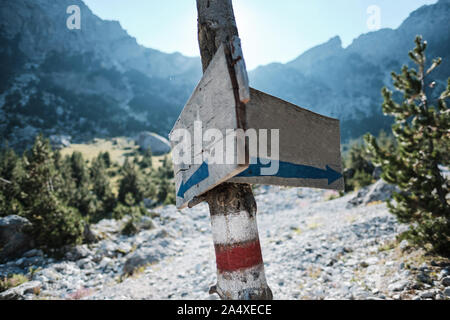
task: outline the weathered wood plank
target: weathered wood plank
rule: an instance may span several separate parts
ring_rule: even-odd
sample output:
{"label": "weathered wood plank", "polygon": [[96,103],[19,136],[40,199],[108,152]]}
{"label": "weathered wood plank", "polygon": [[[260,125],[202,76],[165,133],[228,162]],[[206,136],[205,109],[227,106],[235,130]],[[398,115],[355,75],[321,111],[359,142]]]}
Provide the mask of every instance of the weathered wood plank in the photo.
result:
{"label": "weathered wood plank", "polygon": [[[177,206],[184,209],[191,200],[224,182],[274,185],[342,190],[344,186],[342,175],[340,147],[340,129],[338,120],[319,115],[254,89],[249,90],[250,100],[246,105],[236,100],[236,82],[233,86],[232,77],[237,76],[230,68],[230,59],[223,44],[217,52],[197,87],[185,107],[170,134],[170,138],[173,148],[179,143],[177,129],[185,129],[190,137],[188,150],[192,151],[186,164],[175,162],[175,176],[177,195]],[[273,130],[278,130],[279,137],[273,146],[270,134],[265,142],[258,135],[258,142],[247,145],[242,156],[238,161],[238,147],[232,153],[232,163],[226,161],[226,152],[229,151],[228,138],[234,139],[234,143],[240,146],[245,145],[245,136],[232,136],[228,131],[237,129]],[[223,151],[222,161],[211,164],[205,163],[204,156],[217,148]],[[220,133],[220,138],[208,143],[203,141],[203,134],[210,129],[214,129]],[[278,171],[267,176],[263,169],[273,164],[260,164],[260,160],[271,161],[278,161]],[[264,143],[268,152],[261,154],[261,148]],[[201,124],[200,132],[196,122]],[[280,150],[275,155],[272,150]]]}
{"label": "weathered wood plank", "polygon": [[[279,129],[279,155],[280,165],[279,172],[273,176],[260,176],[260,166],[252,164],[248,170],[237,177],[233,178],[229,182],[240,183],[259,184],[343,190],[344,186],[342,175],[340,145],[340,126],[338,120],[326,117],[301,108],[292,104],[254,89],[250,90],[251,97],[250,101],[246,106],[246,129]],[[277,160],[269,153],[272,149],[271,139],[268,138],[268,159]],[[256,155],[250,155],[252,159]]]}
{"label": "weathered wood plank", "polygon": [[241,45],[241,41],[239,37],[235,36],[231,44],[231,55],[233,60],[236,77],[237,81],[239,96],[240,101],[245,104],[249,102],[250,98],[250,92],[249,81],[244,58]]}
{"label": "weathered wood plank", "polygon": [[[223,44],[218,50],[197,87],[187,103],[169,136],[173,147],[179,142],[177,134],[178,129],[188,130],[190,137],[191,161],[187,164],[180,164],[174,163],[177,195],[177,207],[184,208],[194,198],[212,189],[248,168],[248,162],[238,164],[236,160],[231,164],[208,165],[202,162],[203,155],[213,149],[218,145],[224,145],[227,135],[227,130],[234,130],[243,125],[237,120],[238,115],[233,85],[230,77],[228,62]],[[198,144],[194,138],[196,133],[195,122],[201,120],[203,132],[197,132],[201,135],[209,129],[219,130],[223,138],[210,143]],[[235,139],[235,144],[244,144],[243,138],[239,137]]]}

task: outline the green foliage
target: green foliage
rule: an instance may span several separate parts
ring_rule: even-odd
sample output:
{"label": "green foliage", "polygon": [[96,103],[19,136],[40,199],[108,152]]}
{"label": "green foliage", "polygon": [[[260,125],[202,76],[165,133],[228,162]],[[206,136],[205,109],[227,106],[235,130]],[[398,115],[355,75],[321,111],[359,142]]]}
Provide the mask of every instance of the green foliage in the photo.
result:
{"label": "green foliage", "polygon": [[165,179],[164,178],[168,179],[172,179],[174,178],[173,163],[167,156],[163,158],[162,165],[158,170],[157,176],[161,179]]}
{"label": "green foliage", "polygon": [[349,180],[350,185],[354,190],[358,190],[370,185],[375,182],[372,174],[364,171],[356,171],[356,172],[353,178]]}
{"label": "green foliage", "polygon": [[87,217],[95,215],[98,205],[99,207],[98,199],[92,191],[90,187],[91,183],[88,168],[82,154],[78,152],[74,152],[70,159],[70,164],[73,181],[75,182],[75,188],[73,196],[69,202],[71,206],[77,208],[83,215]]}
{"label": "green foliage", "polygon": [[126,203],[126,197],[129,193],[133,198],[134,203],[140,203],[144,198],[145,188],[142,174],[137,168],[134,163],[130,163],[127,158],[121,170],[122,176],[119,186],[119,193],[118,200],[124,204]]}
{"label": "green foliage", "polygon": [[370,160],[365,148],[362,144],[354,143],[351,147],[345,160],[345,168],[352,168],[358,171],[363,171],[369,173],[373,171],[374,167]]}
{"label": "green foliage", "polygon": [[23,207],[23,211],[19,213],[29,220],[33,224],[30,233],[38,245],[45,246],[51,248],[59,248],[63,246],[81,243],[84,226],[84,222],[76,209],[69,207],[57,197],[57,193],[53,183],[61,179],[61,177],[55,167],[51,148],[48,140],[45,140],[42,136],[38,136],[32,149],[23,158],[25,173],[25,178],[19,181],[21,194],[20,192],[19,199]]}
{"label": "green foliage", "polygon": [[92,193],[96,196],[97,200],[97,207],[94,214],[91,215],[91,220],[95,222],[99,221],[113,211],[117,203],[116,198],[112,191],[109,178],[106,170],[107,166],[105,160],[105,154],[110,154],[108,153],[100,154],[100,155],[92,161],[90,171],[90,175],[92,186]]}
{"label": "green foliage", "polygon": [[127,215],[128,215],[130,211],[130,207],[119,202],[113,211],[112,216],[113,219],[119,220],[123,218]]}
{"label": "green foliage", "polygon": [[103,152],[105,153],[100,153],[99,158],[101,158],[102,159],[104,163],[106,168],[110,168],[112,164],[112,162],[111,157],[109,152]]}
{"label": "green foliage", "polygon": [[130,236],[139,232],[138,224],[143,215],[144,216],[148,213],[142,204],[138,205],[135,204],[133,196],[130,194],[126,194],[126,206],[121,206],[123,207],[119,210],[123,210],[129,217],[130,215],[130,220],[126,223],[121,232],[124,235]]}
{"label": "green foliage", "polygon": [[13,172],[19,158],[14,151],[6,146],[6,148],[4,152],[0,154],[0,177],[7,180],[12,180],[13,174]]}
{"label": "green foliage", "polygon": [[[343,161],[345,185],[345,191],[348,192],[363,188],[375,182],[374,175],[375,165],[371,154],[368,149],[367,145],[360,139],[359,139],[348,144],[343,145]],[[395,149],[396,142],[393,136],[388,134],[383,130],[381,130],[378,135],[378,141],[379,145],[386,149],[391,151]]]}
{"label": "green foliage", "polygon": [[173,165],[171,161],[166,157],[163,160],[162,166],[159,168],[155,175],[155,181],[158,186],[157,195],[157,199],[158,203],[161,203],[167,205],[174,205],[176,202],[175,187],[172,181],[174,177]]}
{"label": "green foliage", "polygon": [[128,193],[125,198],[125,203],[119,203],[114,210],[113,214],[113,218],[118,220],[122,219],[126,216],[130,216],[133,224],[135,223],[137,219],[147,214],[147,211],[142,202],[138,204],[136,203],[132,194]]}
{"label": "green foliage", "polygon": [[141,169],[145,169],[152,168],[153,164],[152,157],[152,153],[150,149],[147,149],[144,153],[144,154],[141,161],[139,162],[139,166]]}
{"label": "green foliage", "polygon": [[88,170],[87,170],[85,161],[82,154],[79,152],[74,152],[71,157],[70,160],[72,176],[76,184],[77,189],[78,188],[82,186],[87,184],[89,180],[88,174]]}
{"label": "green foliage", "polygon": [[3,292],[9,289],[16,287],[25,283],[29,281],[27,277],[21,274],[15,274],[7,276],[0,278],[0,292]]}
{"label": "green foliage", "polygon": [[[143,161],[150,165],[151,153],[145,154],[143,159],[135,164],[127,160],[122,167],[112,162],[109,153],[101,153],[89,162],[84,159],[82,154],[76,152],[69,156],[63,157],[59,151],[53,151],[48,140],[41,135],[36,138],[34,146],[20,157],[12,150],[7,147],[0,149],[0,216],[15,214],[25,217],[33,224],[28,231],[38,245],[45,249],[58,249],[64,246],[78,244],[83,241],[83,231],[87,223],[95,223],[105,218],[121,219],[129,215],[131,219],[123,233],[131,234],[142,216],[148,214],[143,201],[146,198],[157,204],[172,204],[175,200],[172,163],[166,158],[158,170],[146,166],[140,168]],[[119,176],[118,183],[119,191],[117,196],[113,190],[114,176]]]}
{"label": "green foliage", "polygon": [[400,192],[394,194],[394,201],[388,204],[390,211],[398,217],[399,221],[411,225],[407,236],[412,242],[443,255],[450,256],[450,211],[449,196],[450,184],[449,180],[444,178],[439,166],[449,166],[450,124],[450,112],[445,101],[450,97],[450,78],[446,90],[439,96],[434,107],[429,99],[430,93],[435,86],[434,80],[429,80],[429,76],[434,69],[440,65],[442,59],[435,59],[428,67],[425,54],[427,44],[420,36],[415,39],[416,47],[409,55],[418,68],[417,70],[403,66],[401,74],[392,73],[395,88],[403,94],[403,98],[400,103],[396,102],[391,91],[384,87],[382,93],[384,98],[383,113],[395,116],[395,123],[392,128],[396,141],[395,147],[388,148],[382,147],[372,135],[366,135],[366,141],[377,164],[382,166],[383,172],[382,177],[386,182],[399,186]]}
{"label": "green foliage", "polygon": [[130,219],[125,225],[121,231],[121,234],[127,236],[131,236],[137,234],[139,230],[138,227],[137,227],[134,219]]}
{"label": "green foliage", "polygon": [[344,158],[344,169],[345,189],[347,192],[359,189],[369,185],[373,183],[372,175],[375,168],[365,147],[362,143],[354,142],[350,145],[350,149],[345,153]]}
{"label": "green foliage", "polygon": [[167,181],[168,180],[161,180],[160,184],[159,185],[157,196],[158,203],[161,203],[166,205],[175,204],[175,191],[172,183]]}
{"label": "green foliage", "polygon": [[0,217],[18,213],[21,211],[21,206],[15,199],[18,194],[20,194],[20,189],[16,181],[15,177],[18,177],[19,175],[23,176],[23,171],[21,171],[20,163],[19,158],[12,149],[10,149],[6,146],[4,152],[0,153]]}

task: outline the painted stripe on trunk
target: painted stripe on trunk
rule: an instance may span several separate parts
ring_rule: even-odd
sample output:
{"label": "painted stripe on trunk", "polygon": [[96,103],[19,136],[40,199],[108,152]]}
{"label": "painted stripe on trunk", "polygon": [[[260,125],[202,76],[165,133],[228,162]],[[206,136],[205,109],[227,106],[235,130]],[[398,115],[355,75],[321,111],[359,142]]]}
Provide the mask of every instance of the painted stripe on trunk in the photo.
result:
{"label": "painted stripe on trunk", "polygon": [[263,263],[260,243],[258,238],[257,240],[250,242],[240,244],[236,245],[227,246],[221,245],[215,245],[217,267],[220,272],[232,272],[253,267]]}
{"label": "painted stripe on trunk", "polygon": [[259,289],[267,287],[267,284],[265,276],[264,268],[263,264],[261,264],[250,268],[236,272],[228,272],[218,273],[217,277],[218,281],[218,289],[226,296],[230,299],[234,300],[239,299],[239,294],[242,290],[255,289]]}
{"label": "painted stripe on trunk", "polygon": [[252,241],[258,239],[258,231],[256,218],[254,216],[250,216],[248,212],[243,211],[235,214],[211,216],[211,223],[214,243],[218,245],[222,244],[227,245]]}

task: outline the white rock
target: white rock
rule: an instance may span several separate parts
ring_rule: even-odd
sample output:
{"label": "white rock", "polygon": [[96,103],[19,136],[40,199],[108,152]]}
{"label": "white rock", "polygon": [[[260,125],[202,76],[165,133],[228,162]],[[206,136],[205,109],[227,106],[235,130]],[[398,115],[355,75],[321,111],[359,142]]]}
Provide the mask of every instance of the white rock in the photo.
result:
{"label": "white rock", "polygon": [[446,277],[442,279],[442,285],[445,287],[450,287],[450,277]]}
{"label": "white rock", "polygon": [[446,287],[448,288],[445,288],[444,292],[443,292],[446,297],[450,297],[450,287]]}
{"label": "white rock", "polygon": [[395,292],[402,291],[407,287],[409,283],[408,280],[400,280],[398,281],[393,283],[388,286],[388,290],[391,291]]}
{"label": "white rock", "polygon": [[161,155],[169,153],[171,150],[171,144],[167,139],[160,136],[154,133],[146,132],[142,132],[137,139],[137,144],[144,150],[150,149],[153,155]]}
{"label": "white rock", "polygon": [[23,284],[17,287],[12,288],[6,291],[0,293],[0,300],[24,300],[26,294],[33,294],[36,289],[40,288],[41,284],[39,281],[32,281]]}
{"label": "white rock", "polygon": [[434,298],[436,296],[436,292],[432,291],[427,291],[420,294],[420,296],[421,298],[426,299]]}

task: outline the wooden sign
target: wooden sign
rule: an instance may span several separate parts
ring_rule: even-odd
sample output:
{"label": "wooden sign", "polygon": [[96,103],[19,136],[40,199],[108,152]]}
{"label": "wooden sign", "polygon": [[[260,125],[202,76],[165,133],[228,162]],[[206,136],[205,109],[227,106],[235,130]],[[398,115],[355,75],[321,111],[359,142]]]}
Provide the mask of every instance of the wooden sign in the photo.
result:
{"label": "wooden sign", "polygon": [[[261,129],[279,129],[279,137],[276,142],[280,145],[278,157],[279,165],[277,173],[273,175],[261,175],[261,169],[268,166],[267,160],[278,160],[271,157],[261,159],[250,154],[252,159],[258,158],[258,162],[254,161],[246,171],[233,178],[230,182],[255,184],[274,185],[298,187],[308,187],[324,189],[344,190],[344,183],[342,176],[340,141],[340,126],[338,120],[320,115],[254,89],[250,89],[250,101],[246,106],[246,128]],[[273,150],[272,139],[267,139],[267,150]]]}
{"label": "wooden sign", "polygon": [[[340,147],[340,129],[338,120],[320,115],[254,89],[247,88],[245,63],[232,65],[233,53],[222,45],[217,52],[200,82],[192,94],[170,134],[170,139],[173,147],[177,203],[177,208],[184,208],[192,200],[219,185],[226,182],[273,185],[343,190],[344,186],[342,175]],[[201,135],[200,142],[195,140],[195,136],[211,129],[217,133],[216,138],[205,145]],[[223,148],[223,161],[210,162],[204,158]],[[184,162],[177,161],[182,131],[185,135]],[[230,140],[232,144],[232,161],[224,155],[230,155]],[[236,134],[237,130],[254,135]],[[256,140],[249,139],[256,134]],[[201,124],[201,129],[195,124]]]}
{"label": "wooden sign", "polygon": [[[191,155],[189,163],[180,164],[174,161],[177,202],[177,208],[184,208],[195,197],[200,195],[225,182],[248,168],[248,161],[237,165],[237,161],[228,161],[232,164],[224,164],[210,165],[203,161],[196,161],[218,145],[223,145],[227,138],[228,130],[242,128],[242,116],[236,101],[236,87],[233,87],[232,75],[237,73],[230,71],[226,48],[222,45],[218,50],[201,80],[188,101],[169,136],[172,146],[175,147],[179,141],[176,136],[177,130],[184,130],[188,132],[191,139],[190,146]],[[195,121],[201,121],[203,133],[211,128],[220,131],[223,138],[201,147],[195,144]],[[234,139],[237,146],[244,145],[244,140],[238,137]]]}

